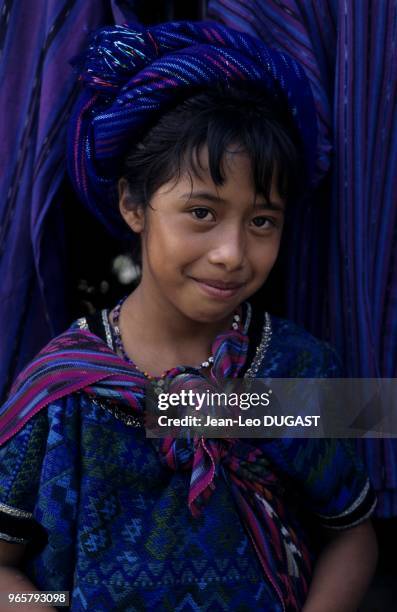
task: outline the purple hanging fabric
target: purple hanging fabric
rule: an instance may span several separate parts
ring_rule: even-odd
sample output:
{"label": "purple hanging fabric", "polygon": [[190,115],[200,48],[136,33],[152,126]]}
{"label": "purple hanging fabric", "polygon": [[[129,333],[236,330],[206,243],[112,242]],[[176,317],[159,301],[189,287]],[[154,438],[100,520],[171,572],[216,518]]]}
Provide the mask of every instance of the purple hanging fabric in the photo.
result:
{"label": "purple hanging fabric", "polygon": [[[315,195],[294,221],[295,232],[290,241],[291,251],[300,253],[300,258],[290,258],[287,287],[287,314],[316,334],[328,339],[337,347],[351,377],[397,377],[397,261],[396,254],[397,232],[397,4],[396,0],[351,2],[343,0],[267,0],[263,2],[252,0],[209,0],[209,17],[259,37],[267,43],[287,52],[304,64],[311,82],[321,120],[320,125],[326,157],[326,141],[333,132],[335,162],[329,180],[331,184]],[[397,516],[397,440],[374,440],[360,440],[359,447],[379,496],[378,517]]]}
{"label": "purple hanging fabric", "polygon": [[[3,2],[0,17],[0,48],[2,52],[0,66],[0,106],[3,110],[0,116],[0,194],[0,339],[0,399],[4,396],[15,376],[50,338],[64,330],[70,320],[65,292],[66,266],[62,209],[63,201],[62,182],[66,174],[65,153],[66,149],[65,138],[67,118],[76,95],[76,78],[68,61],[85,47],[89,32],[101,25],[113,22],[111,8],[117,21],[125,21],[125,16],[119,3],[114,0],[100,0],[94,3],[75,0],[43,0],[39,2]],[[127,18],[132,19],[133,2],[130,2]]]}
{"label": "purple hanging fabric", "polygon": [[[397,98],[397,1],[393,0],[375,3],[368,1],[357,3],[341,3],[338,22],[338,44],[336,60],[335,98],[337,111],[335,129],[335,156],[338,161],[333,186],[334,222],[331,227],[331,261],[334,273],[330,278],[330,310],[333,314],[331,325],[334,343],[342,349],[353,376],[397,377]],[[390,439],[381,441],[362,440],[359,446],[370,469],[374,485],[380,492],[378,514],[385,517],[397,516],[397,440]]]}

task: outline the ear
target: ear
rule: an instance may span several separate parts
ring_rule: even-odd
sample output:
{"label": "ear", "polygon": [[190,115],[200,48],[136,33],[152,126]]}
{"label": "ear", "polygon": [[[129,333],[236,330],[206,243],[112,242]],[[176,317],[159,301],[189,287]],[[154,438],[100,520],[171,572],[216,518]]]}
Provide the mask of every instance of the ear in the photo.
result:
{"label": "ear", "polygon": [[142,233],[145,223],[145,214],[143,205],[136,205],[132,200],[127,180],[125,178],[121,178],[118,183],[119,205],[120,212],[123,218],[134,233]]}

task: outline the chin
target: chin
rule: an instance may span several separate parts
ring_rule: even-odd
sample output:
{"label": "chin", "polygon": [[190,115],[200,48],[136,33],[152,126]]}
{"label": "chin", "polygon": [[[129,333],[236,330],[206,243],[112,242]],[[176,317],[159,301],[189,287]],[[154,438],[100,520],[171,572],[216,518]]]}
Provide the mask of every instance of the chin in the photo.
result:
{"label": "chin", "polygon": [[220,305],[210,307],[210,304],[205,310],[204,308],[199,312],[191,310],[191,314],[186,314],[189,318],[196,322],[205,324],[209,324],[218,322],[222,322],[225,318],[229,317],[237,309],[241,302],[231,307],[226,308],[224,305],[222,309]]}

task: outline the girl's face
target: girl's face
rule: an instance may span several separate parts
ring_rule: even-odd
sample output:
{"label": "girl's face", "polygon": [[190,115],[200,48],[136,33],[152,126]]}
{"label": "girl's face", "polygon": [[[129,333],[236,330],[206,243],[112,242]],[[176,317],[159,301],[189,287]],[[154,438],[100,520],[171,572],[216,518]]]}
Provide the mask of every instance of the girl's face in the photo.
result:
{"label": "girl's face", "polygon": [[225,183],[217,187],[212,180],[208,168],[208,152],[204,148],[199,160],[203,169],[201,177],[186,173],[181,175],[180,179],[163,185],[154,195],[147,210],[128,208],[128,187],[121,185],[120,207],[124,218],[133,230],[141,234],[142,260],[142,278],[140,286],[146,296],[155,301],[163,313],[173,313],[196,322],[209,323],[221,321],[232,314],[241,303],[257,291],[266,280],[277,258],[283,226],[284,204],[273,184],[268,204],[260,194],[256,196],[248,157],[242,152],[228,152],[224,158]]}

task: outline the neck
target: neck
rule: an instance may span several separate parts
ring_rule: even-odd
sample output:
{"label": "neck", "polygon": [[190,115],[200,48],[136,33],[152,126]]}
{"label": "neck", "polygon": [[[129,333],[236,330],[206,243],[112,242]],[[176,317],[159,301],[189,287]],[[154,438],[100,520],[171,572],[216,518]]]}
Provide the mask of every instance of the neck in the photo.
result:
{"label": "neck", "polygon": [[[178,365],[182,364],[197,367],[203,362],[207,362],[211,352],[213,342],[216,336],[223,332],[231,329],[233,313],[224,320],[209,324],[190,320],[168,304],[159,303],[158,295],[151,295],[152,291],[148,291],[141,285],[124,301],[119,322],[119,326],[122,338],[123,348],[129,359],[142,371],[154,376],[161,376],[165,372]],[[113,312],[109,318],[113,323]]]}
{"label": "neck", "polygon": [[133,332],[138,334],[141,340],[149,345],[155,343],[160,346],[176,346],[182,349],[192,346],[192,339],[197,348],[202,347],[203,352],[207,354],[216,336],[221,333],[230,329],[233,319],[234,312],[220,321],[205,323],[194,321],[185,316],[171,304],[160,303],[156,295],[151,295],[151,291],[140,284],[135,291],[129,295],[123,305],[124,325],[126,333]]}

